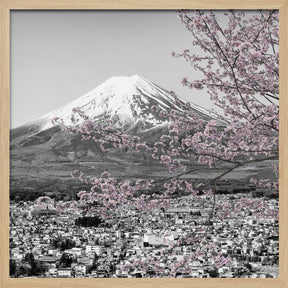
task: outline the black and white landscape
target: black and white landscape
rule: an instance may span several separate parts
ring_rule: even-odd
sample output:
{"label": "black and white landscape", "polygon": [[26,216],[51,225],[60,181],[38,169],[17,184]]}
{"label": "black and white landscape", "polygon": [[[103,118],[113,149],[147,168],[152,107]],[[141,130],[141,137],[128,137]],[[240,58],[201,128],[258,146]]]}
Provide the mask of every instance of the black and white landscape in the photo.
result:
{"label": "black and white landscape", "polygon": [[[79,14],[63,14],[60,18],[54,13],[55,19],[67,19],[66,26],[62,23],[59,27],[61,34],[44,24],[45,38],[37,29],[32,33],[35,45],[41,47],[42,43],[37,37],[51,39],[58,34],[59,47],[54,51],[56,58],[62,56],[66,65],[49,65],[44,56],[42,64],[31,60],[31,68],[20,69],[20,55],[32,56],[19,48],[21,27],[12,19],[12,32],[17,30],[12,58],[16,72],[11,97],[17,107],[22,103],[22,91],[17,87],[23,87],[33,115],[39,115],[29,117],[23,111],[23,122],[12,104],[12,123],[10,137],[10,277],[67,278],[163,278],[169,277],[186,278],[278,278],[279,250],[278,220],[277,216],[279,200],[273,188],[277,187],[277,176],[271,174],[271,167],[278,167],[277,156],[249,162],[248,152],[230,159],[217,155],[219,164],[210,166],[189,154],[175,154],[185,166],[186,170],[169,171],[170,157],[169,143],[161,138],[170,134],[173,121],[167,115],[173,111],[178,118],[192,126],[188,132],[184,130],[171,135],[179,138],[196,134],[198,128],[211,122],[216,135],[221,134],[230,124],[223,114],[214,111],[206,90],[192,90],[192,98],[181,96],[182,88],[172,92],[171,87],[162,87],[158,80],[167,83],[173,74],[182,75],[182,70],[172,65],[170,71],[157,63],[157,40],[171,37],[151,33],[151,27],[159,16],[163,27],[169,26],[171,19],[158,12],[147,18],[147,13],[113,14],[123,31],[115,31],[106,14],[90,14],[88,22],[98,31],[97,17],[107,24],[98,38],[92,39],[89,29],[79,32],[75,22]],[[100,132],[121,135],[152,147],[163,147],[163,155],[169,155],[167,164],[148,150],[141,149],[111,141],[107,150],[91,137],[80,132],[74,133],[87,119],[98,129],[97,137],[102,137]],[[69,96],[66,104],[48,111],[44,106],[50,104],[47,89],[52,78],[51,87],[69,87],[68,91],[73,91],[72,87],[86,89],[84,78],[88,77],[91,66],[97,71],[94,83],[96,87],[84,95]],[[106,186],[94,188],[89,179],[105,179],[103,172],[112,176],[111,187],[119,189],[119,197],[114,205],[108,195],[102,202],[86,200],[84,196],[87,191],[101,195],[106,193]],[[151,210],[136,206],[130,207],[129,188],[139,185],[135,183],[149,183],[132,194],[136,204],[139,199],[145,199],[143,206],[168,200],[169,206],[157,205]],[[40,117],[35,103],[38,94],[44,101],[38,111],[47,111]],[[74,58],[68,53],[87,53],[87,59]],[[155,70],[156,79],[140,76],[145,69],[148,74]],[[73,73],[86,75],[76,83],[72,83]],[[111,35],[115,36],[115,43],[121,53],[111,48]],[[68,34],[69,50],[62,38],[64,29]],[[142,46],[149,51],[142,59],[138,51]],[[109,218],[104,215],[102,207],[109,204]],[[99,86],[100,81],[110,68],[110,76]],[[150,51],[146,36],[154,42]],[[126,71],[142,67],[132,75]],[[57,54],[62,44],[65,48],[63,53]],[[55,102],[57,97],[52,93],[50,102]],[[158,45],[165,52],[166,42]],[[140,20],[131,28],[132,19]],[[132,38],[130,29],[138,30]],[[113,130],[105,130],[109,122]],[[121,70],[125,71],[114,77],[116,71]],[[275,185],[266,185],[269,178]],[[54,55],[47,54],[47,59],[53,59]],[[41,82],[49,84],[42,89]],[[277,132],[272,131],[271,135],[277,137]],[[165,189],[171,189],[171,194],[167,194]],[[118,60],[123,64],[114,66]],[[69,71],[74,62],[78,64]],[[271,120],[273,128],[277,121]],[[184,140],[180,147],[186,148]],[[38,68],[42,74],[38,79]],[[32,82],[31,77],[40,80]],[[129,61],[129,53],[134,60]],[[125,28],[130,31],[127,37]],[[271,213],[265,215],[265,209]],[[84,63],[81,72],[79,67]],[[49,46],[50,41],[44,43]]]}
{"label": "black and white landscape", "polygon": [[[62,201],[76,199],[76,194],[86,186],[81,182],[71,178],[71,170],[80,170],[97,175],[107,170],[115,176],[133,178],[141,177],[161,179],[170,176],[164,167],[154,162],[144,154],[114,151],[104,152],[91,141],[83,141],[81,135],[69,135],[59,124],[53,125],[52,120],[58,116],[68,126],[78,122],[74,118],[73,107],[80,107],[93,121],[100,123],[109,119],[117,120],[113,122],[126,133],[139,136],[146,141],[157,140],[168,127],[168,121],[164,121],[150,108],[154,105],[166,111],[170,109],[182,110],[172,104],[174,99],[168,91],[137,75],[129,76],[122,76],[110,78],[98,87],[72,102],[28,124],[11,130],[11,209],[11,254],[14,261],[13,275],[17,276],[60,277],[126,277],[130,274],[119,272],[116,267],[128,257],[137,254],[157,253],[157,249],[165,246],[161,237],[153,235],[150,230],[140,226],[136,218],[125,219],[126,225],[119,226],[98,223],[82,227],[76,224],[82,213],[74,215],[41,209],[35,203],[36,198],[45,195]],[[260,237],[254,249],[235,245],[246,235],[237,229],[257,220],[248,218],[231,222],[229,228],[219,228],[220,233],[215,232],[220,242],[226,243],[224,250],[239,254],[242,262],[249,254],[247,262],[254,267],[260,267],[265,255],[277,255],[278,251],[276,244],[278,237],[271,235],[266,238]],[[179,197],[173,201],[175,207],[167,211],[173,232],[181,234],[185,231],[185,222],[201,223],[203,216],[210,211],[197,203],[189,203],[188,199]],[[229,175],[223,187],[219,187],[219,202],[231,197],[241,197],[243,193],[251,195],[256,193],[246,180],[252,173],[260,177],[269,171],[264,164]],[[225,273],[205,270],[198,262],[199,269],[191,273],[192,277],[212,277],[219,275],[234,276],[230,268]],[[193,109],[205,120],[216,119],[214,115],[202,108],[192,104]],[[204,179],[210,178],[219,171],[208,171],[204,168],[191,178]],[[25,256],[26,262],[30,263],[31,269],[17,265],[17,259]],[[153,277],[153,270],[129,275],[135,277]],[[160,217],[155,216],[153,224],[156,232],[161,225]],[[235,242],[227,241],[224,236],[228,233],[235,233]],[[272,225],[263,218],[263,223],[258,224],[265,230]],[[264,243],[271,243],[272,248],[261,250]],[[278,256],[271,256],[270,264],[277,263]],[[184,248],[179,248],[179,255],[189,253]],[[257,275],[257,269],[251,269],[250,275]],[[236,268],[243,268],[240,264],[234,263]],[[268,272],[263,265],[262,274]],[[219,127],[226,124],[218,121]],[[255,233],[259,227],[255,224]],[[278,205],[271,200],[271,205]],[[107,264],[107,256],[111,257]]]}

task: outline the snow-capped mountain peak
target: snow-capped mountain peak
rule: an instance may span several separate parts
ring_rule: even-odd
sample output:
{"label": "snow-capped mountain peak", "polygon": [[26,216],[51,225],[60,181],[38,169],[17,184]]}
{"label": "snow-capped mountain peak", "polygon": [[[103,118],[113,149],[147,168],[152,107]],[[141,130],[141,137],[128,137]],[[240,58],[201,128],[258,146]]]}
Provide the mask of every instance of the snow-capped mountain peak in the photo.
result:
{"label": "snow-capped mountain peak", "polygon": [[[174,103],[174,97],[166,90],[136,74],[131,76],[119,76],[110,78],[103,83],[81,97],[62,107],[57,109],[33,122],[40,128],[39,132],[53,127],[52,119],[59,118],[67,125],[73,125],[81,123],[82,119],[73,114],[73,108],[79,108],[93,121],[101,121],[109,119],[114,119],[118,127],[133,125],[140,121],[146,129],[167,123],[167,120],[161,119],[157,113],[153,111],[152,106],[156,106],[162,110],[167,112],[173,109],[181,111],[181,107]],[[206,111],[196,105],[192,107],[205,117],[211,119],[211,115]]]}

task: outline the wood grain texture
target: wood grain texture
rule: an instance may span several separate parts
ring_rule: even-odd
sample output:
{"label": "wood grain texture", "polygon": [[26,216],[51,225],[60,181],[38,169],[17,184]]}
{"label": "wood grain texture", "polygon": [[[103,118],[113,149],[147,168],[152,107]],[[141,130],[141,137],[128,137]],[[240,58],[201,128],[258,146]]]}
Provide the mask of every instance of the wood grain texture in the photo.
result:
{"label": "wood grain texture", "polygon": [[2,3],[12,9],[180,9],[192,8],[195,9],[251,9],[266,8],[270,9],[275,8],[279,8],[283,4],[284,0],[250,0],[219,0],[215,1],[207,0],[155,0],[82,0],[2,0]]}
{"label": "wood grain texture", "polygon": [[0,206],[0,219],[1,223],[0,228],[0,244],[1,242],[0,251],[0,283],[1,287],[6,287],[4,283],[9,272],[9,129],[10,125],[9,121],[10,117],[9,96],[9,78],[10,74],[9,59],[9,43],[10,39],[9,34],[9,8],[5,7],[1,4],[1,53],[0,57],[1,69],[1,80],[0,109]]}
{"label": "wood grain texture", "polygon": [[[288,63],[288,2],[283,0],[234,0],[201,1],[189,0],[144,0],[140,1],[116,0],[43,0],[0,0],[0,8],[1,24],[0,28],[1,40],[0,60],[1,66],[0,75],[1,79],[0,112],[0,225],[0,287],[27,288],[65,287],[74,288],[86,287],[109,288],[130,288],[155,288],[161,287],[166,288],[181,287],[186,288],[191,287],[208,288],[213,287],[226,288],[231,287],[240,288],[244,287],[261,288],[288,288],[288,197],[287,193],[288,187],[288,86],[288,73],[287,69]],[[9,32],[9,21],[10,9],[132,9],[179,9],[177,8],[206,9],[239,9],[276,8],[280,10],[280,165],[280,277],[276,279],[165,279],[59,279],[9,279],[9,272],[9,146],[9,113],[10,109],[9,102],[9,78],[10,74],[9,59]]]}
{"label": "wood grain texture", "polygon": [[288,151],[287,147],[288,141],[288,99],[287,95],[288,89],[288,72],[287,67],[288,59],[288,55],[287,51],[288,47],[288,2],[285,2],[280,11],[280,82],[280,159],[279,163],[280,173],[279,177],[280,193],[279,199],[280,205],[279,225],[280,241],[279,251],[280,257],[279,266],[280,264],[280,278],[286,285],[288,287],[288,214],[288,197],[287,193],[288,187]]}

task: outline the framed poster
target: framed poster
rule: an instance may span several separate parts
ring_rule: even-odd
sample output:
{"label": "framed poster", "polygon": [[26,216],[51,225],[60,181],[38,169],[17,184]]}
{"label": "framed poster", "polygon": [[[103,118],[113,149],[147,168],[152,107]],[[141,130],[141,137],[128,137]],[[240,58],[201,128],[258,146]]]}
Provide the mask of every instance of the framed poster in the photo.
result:
{"label": "framed poster", "polygon": [[31,287],[118,286],[184,286],[214,287],[257,285],[286,287],[287,273],[286,224],[285,193],[286,123],[287,102],[285,98],[287,72],[283,63],[287,62],[286,3],[240,3],[199,3],[191,1],[136,4],[109,1],[65,2],[1,1],[1,140],[1,165],[2,169],[1,198],[1,287]]}

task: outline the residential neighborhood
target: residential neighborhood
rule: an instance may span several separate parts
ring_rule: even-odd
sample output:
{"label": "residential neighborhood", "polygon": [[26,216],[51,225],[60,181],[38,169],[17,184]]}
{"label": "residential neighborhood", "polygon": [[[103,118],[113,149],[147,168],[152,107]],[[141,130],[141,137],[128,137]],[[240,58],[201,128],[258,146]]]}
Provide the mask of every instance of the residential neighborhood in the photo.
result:
{"label": "residential neighborhood", "polygon": [[[211,210],[207,205],[207,195],[202,195],[196,202],[187,197],[171,199],[171,206],[168,210],[161,209],[150,215],[138,212],[104,221],[96,226],[81,226],[76,220],[83,217],[83,212],[71,209],[61,213],[52,209],[40,208],[33,202],[10,203],[10,277],[54,277],[61,278],[84,277],[96,278],[117,277],[121,278],[142,277],[171,277],[171,267],[174,263],[186,257],[196,249],[193,245],[178,245],[179,239],[187,237],[194,232],[201,233],[200,227],[204,224]],[[240,212],[223,220],[213,216],[208,226],[211,243],[226,256],[230,256],[232,260],[228,263],[218,268],[214,265],[214,260],[204,256],[189,262],[189,272],[179,269],[174,277],[190,278],[194,277],[199,278],[221,277],[226,278],[236,277],[257,278],[278,277],[279,248],[278,221],[253,215],[243,216]],[[137,269],[131,264],[144,259],[154,259],[163,270],[160,276],[152,266],[145,269]],[[270,207],[278,210],[278,202],[274,199],[264,199]],[[231,195],[217,195],[219,204],[226,202]],[[174,244],[174,250],[172,254],[164,253],[170,244]],[[235,194],[233,198],[245,197],[241,194]],[[88,213],[84,216],[92,219],[93,215]]]}

